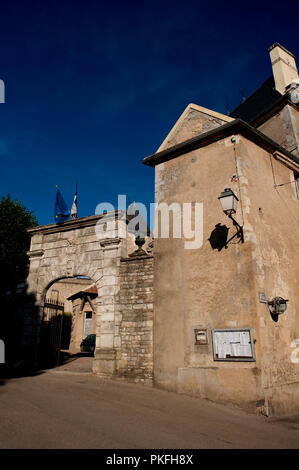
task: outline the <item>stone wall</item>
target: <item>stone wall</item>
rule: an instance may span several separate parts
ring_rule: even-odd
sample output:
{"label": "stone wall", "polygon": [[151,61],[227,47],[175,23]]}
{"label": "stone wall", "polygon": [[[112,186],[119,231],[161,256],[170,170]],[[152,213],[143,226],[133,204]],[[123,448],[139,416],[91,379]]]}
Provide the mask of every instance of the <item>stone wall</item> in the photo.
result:
{"label": "stone wall", "polygon": [[121,345],[117,362],[116,375],[123,378],[137,382],[152,383],[153,359],[153,278],[154,260],[152,256],[138,256],[129,258],[122,259],[120,265],[120,282],[119,307],[122,318],[119,331],[120,333]]}

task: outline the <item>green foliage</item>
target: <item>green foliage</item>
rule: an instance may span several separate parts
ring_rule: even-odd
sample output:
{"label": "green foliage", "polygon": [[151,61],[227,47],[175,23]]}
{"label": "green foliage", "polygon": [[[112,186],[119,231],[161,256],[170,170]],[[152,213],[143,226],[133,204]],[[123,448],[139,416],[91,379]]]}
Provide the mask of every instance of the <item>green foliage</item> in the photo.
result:
{"label": "green foliage", "polygon": [[28,262],[28,258],[26,254],[30,245],[30,238],[26,230],[27,229],[38,225],[36,217],[19,201],[11,199],[10,194],[5,197],[1,197],[0,202],[0,301],[7,301],[7,293],[11,292],[12,297],[14,295],[18,281],[23,280],[26,276],[26,270]]}
{"label": "green foliage", "polygon": [[72,321],[72,313],[70,312],[64,312],[64,319],[68,319],[68,320]]}

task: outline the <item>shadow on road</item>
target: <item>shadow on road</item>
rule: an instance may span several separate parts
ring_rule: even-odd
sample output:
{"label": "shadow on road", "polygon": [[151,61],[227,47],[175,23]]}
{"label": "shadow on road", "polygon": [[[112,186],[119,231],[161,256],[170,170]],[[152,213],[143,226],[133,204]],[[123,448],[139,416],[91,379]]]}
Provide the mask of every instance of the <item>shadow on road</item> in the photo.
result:
{"label": "shadow on road", "polygon": [[25,377],[36,376],[42,374],[43,372],[42,370],[38,370],[30,368],[22,367],[14,367],[16,368],[8,367],[2,367],[4,368],[0,368],[0,386],[1,386],[5,385],[8,380],[13,379]]}
{"label": "shadow on road", "polygon": [[53,363],[42,362],[35,368],[25,362],[21,361],[13,366],[10,366],[3,364],[0,365],[0,387],[4,385],[8,380],[13,379],[26,377],[30,377],[40,375],[44,373],[48,370],[54,369],[62,366],[66,366],[72,363],[72,366],[75,370],[76,366],[75,360],[79,365],[83,358],[92,358],[94,353],[84,352],[73,352],[66,350],[61,350],[60,353],[60,358],[59,363],[54,365]]}
{"label": "shadow on road", "polygon": [[46,370],[55,368],[70,364],[75,362],[80,363],[81,360],[82,362],[82,358],[90,358],[94,357],[93,353],[87,352],[76,352],[68,350],[61,350],[59,356],[59,362],[56,364],[44,362],[41,363],[41,369]]}

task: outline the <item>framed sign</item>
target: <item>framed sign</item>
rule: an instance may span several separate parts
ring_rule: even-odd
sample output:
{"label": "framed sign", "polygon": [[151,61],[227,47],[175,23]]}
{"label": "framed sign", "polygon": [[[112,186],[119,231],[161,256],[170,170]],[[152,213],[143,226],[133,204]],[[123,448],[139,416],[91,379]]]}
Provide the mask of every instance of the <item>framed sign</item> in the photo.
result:
{"label": "framed sign", "polygon": [[213,352],[214,360],[217,361],[255,361],[255,356],[253,344],[253,334],[251,328],[241,328],[237,329],[212,329]]}

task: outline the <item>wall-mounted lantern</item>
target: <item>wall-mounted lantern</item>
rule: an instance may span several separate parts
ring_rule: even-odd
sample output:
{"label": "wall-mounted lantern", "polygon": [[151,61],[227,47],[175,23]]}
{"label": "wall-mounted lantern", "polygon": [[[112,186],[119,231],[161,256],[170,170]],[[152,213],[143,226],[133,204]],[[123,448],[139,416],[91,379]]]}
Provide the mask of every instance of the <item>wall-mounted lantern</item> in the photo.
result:
{"label": "wall-mounted lantern", "polygon": [[244,242],[243,229],[232,216],[232,214],[235,214],[237,209],[238,198],[230,188],[226,188],[221,194],[218,198],[219,199],[224,213],[233,221],[233,225],[237,228],[237,232],[226,242],[226,244],[225,248],[227,248],[228,243],[235,237],[241,238],[240,239],[242,244]]}
{"label": "wall-mounted lantern", "polygon": [[286,311],[287,305],[288,300],[284,299],[281,297],[276,297],[269,301],[268,302],[269,308],[272,315],[278,315],[282,314]]}

